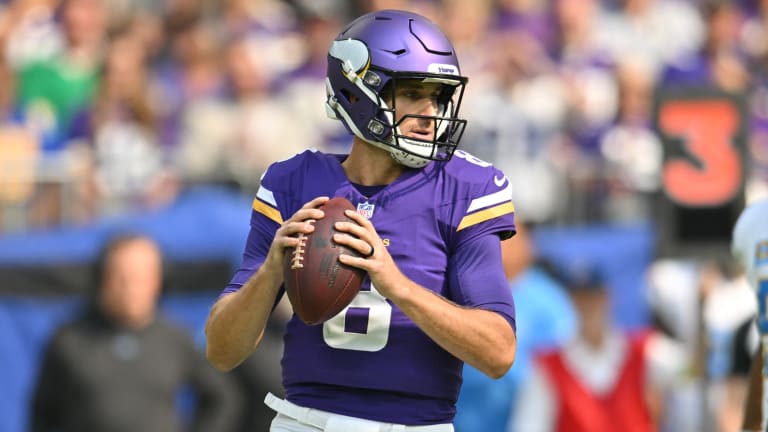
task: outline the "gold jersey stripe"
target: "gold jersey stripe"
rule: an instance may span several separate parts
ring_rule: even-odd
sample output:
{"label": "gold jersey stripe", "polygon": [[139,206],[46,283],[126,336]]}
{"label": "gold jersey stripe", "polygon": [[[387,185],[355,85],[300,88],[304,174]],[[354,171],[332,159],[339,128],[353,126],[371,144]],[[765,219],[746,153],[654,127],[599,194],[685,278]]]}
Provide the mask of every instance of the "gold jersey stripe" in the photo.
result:
{"label": "gold jersey stripe", "polygon": [[254,199],[252,207],[256,211],[264,215],[279,224],[282,224],[283,222],[282,218],[278,210],[272,207],[257,199]]}
{"label": "gold jersey stripe", "polygon": [[514,213],[515,209],[513,202],[507,202],[466,216],[461,221],[457,229],[459,231],[474,225],[488,220],[497,217],[510,213]]}

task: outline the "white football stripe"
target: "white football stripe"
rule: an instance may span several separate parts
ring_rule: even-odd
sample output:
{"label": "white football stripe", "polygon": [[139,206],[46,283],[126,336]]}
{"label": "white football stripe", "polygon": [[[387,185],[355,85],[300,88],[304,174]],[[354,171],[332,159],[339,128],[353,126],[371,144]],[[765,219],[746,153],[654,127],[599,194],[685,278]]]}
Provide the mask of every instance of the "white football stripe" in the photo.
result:
{"label": "white football stripe", "polygon": [[257,192],[257,196],[258,198],[276,208],[277,208],[277,204],[273,194],[270,190],[266,189],[264,186],[260,186]]}
{"label": "white football stripe", "polygon": [[470,213],[476,210],[487,207],[499,204],[504,202],[511,201],[512,197],[512,187],[511,182],[507,181],[507,186],[503,190],[472,200],[466,213]]}

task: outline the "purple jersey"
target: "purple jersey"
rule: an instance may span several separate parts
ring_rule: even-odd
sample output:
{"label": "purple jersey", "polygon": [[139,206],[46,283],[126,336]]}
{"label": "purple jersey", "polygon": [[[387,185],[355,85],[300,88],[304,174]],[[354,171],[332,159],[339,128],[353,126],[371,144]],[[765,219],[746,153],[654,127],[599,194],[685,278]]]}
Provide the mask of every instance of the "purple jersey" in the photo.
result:
{"label": "purple jersey", "polygon": [[[276,229],[305,203],[318,196],[344,196],[370,219],[402,273],[418,284],[462,305],[497,311],[514,326],[514,307],[509,289],[503,277],[484,278],[484,274],[502,274],[500,267],[491,272],[480,254],[456,263],[452,259],[491,234],[506,238],[514,233],[514,207],[511,201],[511,184],[502,171],[459,150],[448,163],[434,162],[419,170],[408,170],[395,181],[370,197],[363,196],[347,178],[341,166],[345,155],[330,155],[306,150],[295,157],[273,164],[265,174],[253,205],[251,228],[242,266],[225,292],[237,290],[264,260]],[[415,425],[451,422],[461,381],[462,362],[436,344],[390,301],[377,292],[366,277],[362,290],[345,310],[322,325],[307,326],[294,316],[287,325],[283,361],[283,380],[288,400],[300,405],[373,420]]]}

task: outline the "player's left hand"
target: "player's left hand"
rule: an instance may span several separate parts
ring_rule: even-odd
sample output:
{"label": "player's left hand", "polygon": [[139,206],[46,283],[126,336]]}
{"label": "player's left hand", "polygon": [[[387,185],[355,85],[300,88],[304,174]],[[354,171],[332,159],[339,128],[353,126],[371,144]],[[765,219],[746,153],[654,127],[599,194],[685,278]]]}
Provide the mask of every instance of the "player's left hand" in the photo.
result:
{"label": "player's left hand", "polygon": [[373,284],[378,292],[386,297],[395,299],[405,294],[396,290],[405,288],[410,285],[402,282],[405,277],[400,271],[377,232],[371,221],[355,211],[346,210],[345,214],[355,222],[336,222],[335,227],[339,233],[334,234],[334,241],[357,251],[362,256],[358,257],[345,254],[339,255],[339,260],[344,264],[360,268],[366,270]]}

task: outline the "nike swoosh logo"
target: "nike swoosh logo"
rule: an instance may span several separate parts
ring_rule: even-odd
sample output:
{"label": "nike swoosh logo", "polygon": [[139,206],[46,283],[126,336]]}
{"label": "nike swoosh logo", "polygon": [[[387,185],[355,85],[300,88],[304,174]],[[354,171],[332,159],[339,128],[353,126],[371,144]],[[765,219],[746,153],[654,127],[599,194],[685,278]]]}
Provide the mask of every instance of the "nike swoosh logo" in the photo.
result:
{"label": "nike swoosh logo", "polygon": [[498,177],[494,176],[494,182],[497,187],[502,187],[506,181],[507,180],[506,176],[502,176],[501,178],[496,178]]}

